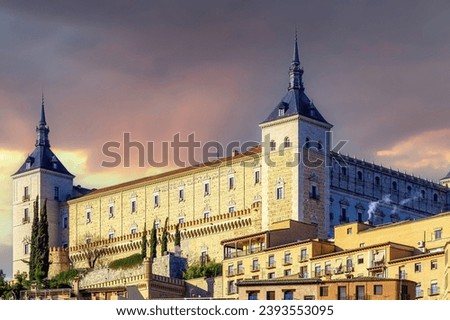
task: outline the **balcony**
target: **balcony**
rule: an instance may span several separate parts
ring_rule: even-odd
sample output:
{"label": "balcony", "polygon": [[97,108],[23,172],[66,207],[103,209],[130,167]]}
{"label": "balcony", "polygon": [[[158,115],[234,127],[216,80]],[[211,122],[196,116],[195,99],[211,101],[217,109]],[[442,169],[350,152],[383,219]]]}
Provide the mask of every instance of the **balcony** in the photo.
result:
{"label": "balcony", "polygon": [[229,287],[227,292],[230,296],[232,294],[236,294],[237,292],[237,287],[235,286],[231,287]]}
{"label": "balcony", "polygon": [[23,194],[22,201],[25,202],[30,200],[30,195],[28,194],[24,195]]}
{"label": "balcony", "polygon": [[228,277],[232,277],[236,275],[235,271],[233,270],[226,270],[226,276]]}
{"label": "balcony", "polygon": [[236,275],[243,275],[244,273],[244,267],[238,267],[237,272],[236,270]]}
{"label": "balcony", "polygon": [[309,257],[309,255],[305,254],[304,255],[300,255],[299,258],[299,262],[304,262],[308,261]]}
{"label": "balcony", "polygon": [[283,263],[284,266],[291,265],[292,263],[292,259],[289,255],[288,257],[285,257]]}
{"label": "balcony", "polygon": [[299,278],[305,279],[308,278],[308,273],[306,272],[300,272],[299,274]]}
{"label": "balcony", "polygon": [[269,269],[276,268],[276,262],[274,261],[270,261],[266,263],[266,268]]}
{"label": "balcony", "polygon": [[251,272],[255,272],[260,271],[260,266],[259,264],[255,264],[251,266]]}
{"label": "balcony", "polygon": [[432,287],[428,289],[428,295],[430,296],[439,295],[440,293],[440,288],[438,287]]}
{"label": "balcony", "polygon": [[346,273],[350,273],[354,271],[354,267],[352,266],[347,266],[344,268],[344,272]]}

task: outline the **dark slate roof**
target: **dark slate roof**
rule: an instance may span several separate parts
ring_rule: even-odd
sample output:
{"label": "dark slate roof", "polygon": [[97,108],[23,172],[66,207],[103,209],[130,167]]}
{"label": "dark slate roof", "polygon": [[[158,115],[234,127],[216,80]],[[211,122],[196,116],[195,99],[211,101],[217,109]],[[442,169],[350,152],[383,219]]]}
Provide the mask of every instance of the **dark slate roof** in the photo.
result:
{"label": "dark slate roof", "polygon": [[[51,150],[50,147],[46,146],[38,145],[32,153],[28,156],[26,160],[19,169],[14,175],[33,170],[39,168],[64,174],[68,175],[73,176],[64,166],[59,160],[56,156]],[[27,162],[31,163],[27,168]],[[54,163],[56,163],[56,168],[54,167]]]}
{"label": "dark slate roof", "polygon": [[450,170],[444,178],[441,179],[449,179],[450,177]]}
{"label": "dark slate roof", "polygon": [[[323,117],[318,110],[304,92],[304,89],[290,89],[279,103],[270,114],[262,123],[268,122],[287,117],[294,115],[301,115],[314,120],[330,125]],[[280,109],[284,109],[284,114],[280,116],[279,111]]]}

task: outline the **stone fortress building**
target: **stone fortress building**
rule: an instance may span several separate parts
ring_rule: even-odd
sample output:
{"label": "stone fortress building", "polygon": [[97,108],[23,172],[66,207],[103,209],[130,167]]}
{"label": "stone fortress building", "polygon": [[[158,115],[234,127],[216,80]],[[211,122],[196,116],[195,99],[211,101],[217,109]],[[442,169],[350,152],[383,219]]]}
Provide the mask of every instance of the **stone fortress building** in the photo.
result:
{"label": "stone fortress building", "polygon": [[373,225],[432,216],[448,210],[450,202],[450,173],[438,184],[424,179],[331,151],[327,135],[332,128],[306,94],[296,39],[293,57],[289,70],[289,83],[287,92],[261,124],[262,143],[241,154],[237,153],[208,163],[176,170],[96,190],[89,190],[72,185],[74,177],[50,150],[49,133],[42,101],[41,118],[36,129],[37,135],[35,149],[13,176],[13,272],[28,272],[28,267],[24,261],[28,258],[33,202],[38,194],[40,207],[47,198],[50,238],[50,247],[68,247],[70,259],[75,268],[88,267],[86,252],[90,247],[101,250],[102,264],[138,251],[144,227],[148,229],[154,224],[161,230],[168,218],[169,251],[174,251],[173,239],[176,225],[181,226],[181,254],[191,264],[207,259],[221,262],[223,258],[222,240],[235,238],[270,230],[273,225],[290,220],[317,226],[317,237],[322,239],[333,238],[335,226],[346,223],[366,221]]}

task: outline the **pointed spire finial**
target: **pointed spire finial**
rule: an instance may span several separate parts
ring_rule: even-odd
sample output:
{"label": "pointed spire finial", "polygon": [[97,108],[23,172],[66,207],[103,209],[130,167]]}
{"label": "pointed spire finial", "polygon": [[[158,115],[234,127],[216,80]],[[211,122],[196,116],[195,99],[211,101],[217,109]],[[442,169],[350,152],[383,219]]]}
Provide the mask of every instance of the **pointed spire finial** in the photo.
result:
{"label": "pointed spire finial", "polygon": [[298,43],[297,28],[295,32],[295,37],[294,48],[293,57],[291,65],[289,69],[289,85],[288,90],[297,89],[304,89],[302,78],[303,73],[303,69],[300,67],[300,63],[298,45]]}
{"label": "pointed spire finial", "polygon": [[42,124],[46,125],[45,112],[45,106],[44,93],[42,90],[41,111],[41,115],[40,124]]}

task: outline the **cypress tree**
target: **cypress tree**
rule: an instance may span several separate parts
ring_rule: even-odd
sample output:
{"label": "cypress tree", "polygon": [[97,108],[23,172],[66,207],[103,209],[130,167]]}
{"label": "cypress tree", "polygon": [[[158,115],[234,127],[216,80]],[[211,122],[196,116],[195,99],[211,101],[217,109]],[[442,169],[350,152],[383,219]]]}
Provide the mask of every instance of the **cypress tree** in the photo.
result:
{"label": "cypress tree", "polygon": [[147,236],[146,223],[144,223],[144,230],[142,238],[141,247],[141,255],[142,259],[146,258],[147,254]]}
{"label": "cypress tree", "polygon": [[39,248],[38,239],[39,219],[39,215],[38,211],[39,207],[39,196],[37,196],[35,201],[33,205],[33,217],[31,237],[30,250],[29,271],[29,275],[30,281],[36,280],[35,276],[36,268],[39,262]]}
{"label": "cypress tree", "polygon": [[179,228],[179,223],[176,225],[174,245],[177,246],[181,246],[181,236]]}
{"label": "cypress tree", "polygon": [[150,246],[150,257],[153,261],[154,258],[156,258],[157,252],[156,254],[157,242],[157,233],[155,223],[154,221],[153,226],[153,227],[151,231]]}
{"label": "cypress tree", "polygon": [[43,207],[40,214],[38,233],[39,258],[39,267],[36,268],[36,280],[42,280],[48,276],[49,264],[49,235],[48,231],[47,208],[47,199],[45,199]]}
{"label": "cypress tree", "polygon": [[168,218],[166,218],[165,223],[165,225],[162,233],[161,240],[161,256],[163,256],[167,251],[168,237],[168,233],[167,229],[168,225]]}

